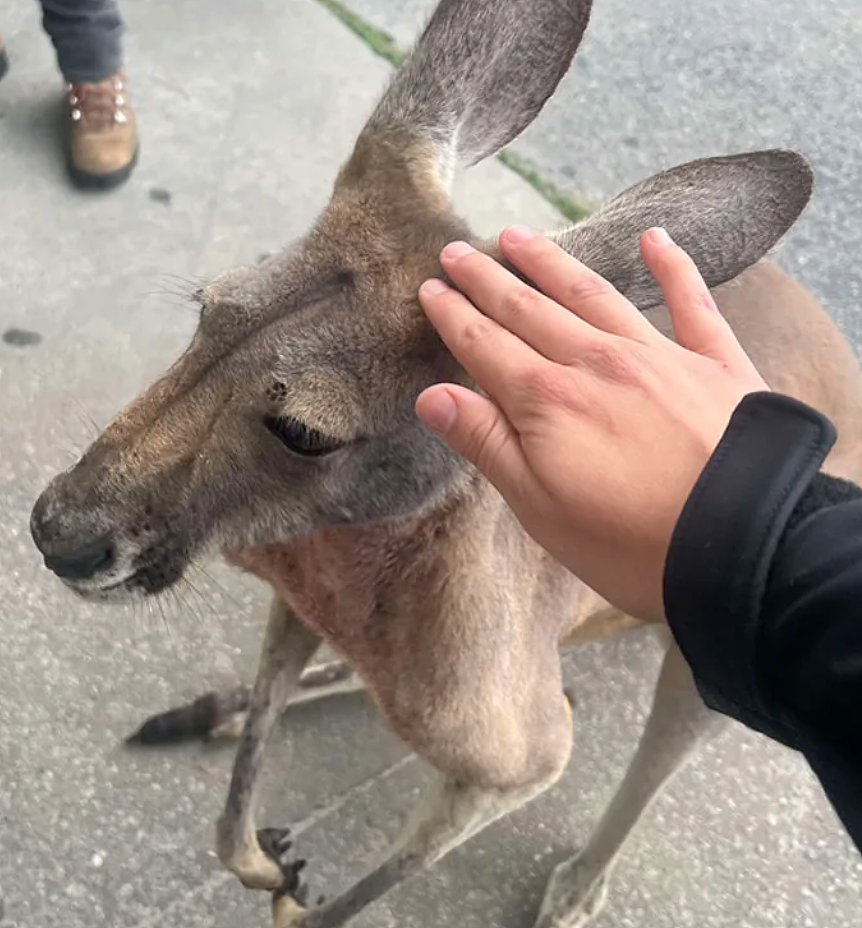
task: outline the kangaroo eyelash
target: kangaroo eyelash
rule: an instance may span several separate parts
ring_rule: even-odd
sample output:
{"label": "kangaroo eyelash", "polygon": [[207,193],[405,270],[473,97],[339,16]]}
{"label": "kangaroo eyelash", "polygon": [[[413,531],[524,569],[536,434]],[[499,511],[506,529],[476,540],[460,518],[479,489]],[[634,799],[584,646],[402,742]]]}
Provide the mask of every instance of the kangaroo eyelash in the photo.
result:
{"label": "kangaroo eyelash", "polygon": [[333,452],[344,446],[345,442],[327,435],[317,430],[310,428],[300,421],[288,416],[265,416],[264,425],[272,435],[280,440],[284,446],[295,453],[310,457],[319,457]]}

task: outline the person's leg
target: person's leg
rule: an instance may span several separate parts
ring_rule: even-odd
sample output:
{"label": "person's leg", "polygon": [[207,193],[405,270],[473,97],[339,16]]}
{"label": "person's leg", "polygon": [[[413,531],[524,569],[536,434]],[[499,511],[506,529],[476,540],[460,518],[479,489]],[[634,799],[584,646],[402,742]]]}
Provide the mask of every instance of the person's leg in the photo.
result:
{"label": "person's leg", "polygon": [[55,48],[60,71],[68,83],[98,83],[120,71],[123,63],[122,39],[125,28],[117,3],[113,0],[41,0],[44,28]]}
{"label": "person's leg", "polygon": [[55,48],[60,70],[68,84],[68,168],[73,181],[80,187],[104,189],[116,186],[127,179],[135,165],[138,147],[136,121],[128,100],[123,69],[123,35],[125,27],[116,0],[40,0],[43,13],[43,25]]}

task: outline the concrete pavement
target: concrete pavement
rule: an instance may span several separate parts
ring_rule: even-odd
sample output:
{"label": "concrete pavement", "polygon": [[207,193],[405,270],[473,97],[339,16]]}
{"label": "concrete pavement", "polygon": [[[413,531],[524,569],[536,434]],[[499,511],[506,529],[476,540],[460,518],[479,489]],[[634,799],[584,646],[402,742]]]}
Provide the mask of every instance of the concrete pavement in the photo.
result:
{"label": "concrete pavement", "polygon": [[[143,127],[142,163],[129,186],[107,197],[85,197],[66,189],[56,142],[58,86],[49,48],[31,0],[7,0],[0,13],[14,69],[0,87],[0,335],[14,329],[28,335],[0,341],[0,891],[3,928],[260,928],[267,925],[267,901],[222,872],[212,853],[212,827],[227,785],[232,749],[202,748],[131,754],[118,745],[145,715],[213,687],[252,679],[265,599],[260,588],[217,565],[192,578],[196,591],[148,611],[96,608],[71,599],[43,570],[26,529],[31,504],[46,481],[90,439],[92,419],[101,424],[174,358],[193,330],[195,317],[179,294],[197,280],[268,251],[302,232],[325,201],[335,172],[387,76],[388,67],[313,0],[126,0],[131,88]],[[596,928],[847,927],[859,924],[862,866],[805,766],[789,753],[738,727],[702,754],[658,803],[620,865],[610,903]],[[636,635],[566,655],[566,676],[578,694],[575,755],[562,783],[548,795],[483,835],[358,917],[355,928],[528,928],[551,865],[584,841],[624,769],[647,711],[658,652],[649,638]],[[313,889],[331,895],[360,873],[393,836],[427,774],[382,727],[370,705],[360,697],[292,712],[268,767],[262,823],[298,825],[302,852],[309,857]],[[458,199],[482,231],[515,219],[544,227],[556,221],[547,204],[503,167],[492,161],[466,177]],[[646,167],[640,160],[613,167],[618,146],[594,162],[613,180]],[[545,125],[574,150],[587,142],[583,133],[554,120]],[[557,150],[535,137],[543,167],[553,172]],[[574,192],[604,194],[605,174],[597,174]],[[610,106],[618,89],[598,87]]]}

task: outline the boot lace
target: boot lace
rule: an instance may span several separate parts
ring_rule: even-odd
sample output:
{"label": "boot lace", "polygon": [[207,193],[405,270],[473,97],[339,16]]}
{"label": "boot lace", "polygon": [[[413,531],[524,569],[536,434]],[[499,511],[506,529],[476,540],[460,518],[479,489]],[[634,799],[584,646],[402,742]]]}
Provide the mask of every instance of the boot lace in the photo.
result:
{"label": "boot lace", "polygon": [[68,101],[71,108],[71,117],[74,122],[80,122],[92,128],[106,128],[114,124],[125,124],[128,120],[122,108],[125,104],[124,92],[124,80],[122,74],[116,74],[102,81],[93,83],[73,82],[68,84]]}

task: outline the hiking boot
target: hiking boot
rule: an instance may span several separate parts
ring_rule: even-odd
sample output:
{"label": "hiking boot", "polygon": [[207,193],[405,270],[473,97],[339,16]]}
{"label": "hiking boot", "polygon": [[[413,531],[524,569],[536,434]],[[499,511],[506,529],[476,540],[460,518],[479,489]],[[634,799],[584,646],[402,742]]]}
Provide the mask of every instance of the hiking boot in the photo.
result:
{"label": "hiking boot", "polygon": [[69,128],[67,157],[70,176],[77,187],[93,189],[109,189],[126,181],[135,166],[138,153],[137,127],[134,114],[126,99],[124,75],[121,71],[101,81],[93,83],[73,82],[68,85]]}
{"label": "hiking boot", "polygon": [[6,74],[9,68],[9,58],[4,46],[2,36],[0,36],[0,80]]}

